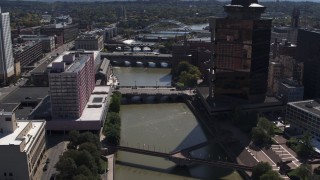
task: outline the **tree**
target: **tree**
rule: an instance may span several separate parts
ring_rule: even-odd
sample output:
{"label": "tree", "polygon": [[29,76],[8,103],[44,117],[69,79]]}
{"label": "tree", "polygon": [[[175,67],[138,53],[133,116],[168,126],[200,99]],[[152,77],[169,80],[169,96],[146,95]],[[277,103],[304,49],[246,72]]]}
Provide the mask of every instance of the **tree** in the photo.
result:
{"label": "tree", "polygon": [[252,175],[252,180],[259,180],[261,176],[267,172],[272,170],[272,168],[269,163],[265,162],[260,162],[253,168]]}
{"label": "tree", "polygon": [[260,175],[260,179],[258,180],[281,180],[284,178],[281,178],[278,172],[271,170],[269,171],[268,171],[264,174],[261,176]]}
{"label": "tree", "polygon": [[262,128],[258,127],[254,127],[253,129],[252,127],[252,139],[253,143],[258,144],[256,145],[261,145],[269,142],[270,140],[270,136],[268,136],[264,130]]}
{"label": "tree", "polygon": [[312,175],[312,170],[311,165],[307,164],[301,164],[296,170],[295,168],[296,174],[296,175],[302,179],[303,180],[307,180],[311,179]]}
{"label": "tree", "polygon": [[119,125],[120,127],[121,123],[121,119],[118,113],[113,112],[109,112],[107,115],[107,123],[109,123],[117,125]]}
{"label": "tree", "polygon": [[313,154],[313,150],[314,152],[313,147],[311,143],[311,135],[308,133],[304,134],[304,135],[300,141],[300,142],[297,147],[297,152],[298,156],[305,158]]}
{"label": "tree", "polygon": [[77,168],[77,166],[75,162],[72,158],[68,157],[67,158],[63,158],[59,160],[57,164],[55,165],[56,169],[60,172],[59,177],[59,179],[71,179],[74,175],[75,177],[75,172]]}
{"label": "tree", "polygon": [[113,97],[112,96],[111,102],[109,106],[109,110],[110,112],[114,112],[119,113],[120,109],[120,102],[117,98]]}
{"label": "tree", "polygon": [[115,145],[119,145],[120,141],[120,131],[115,128],[110,128],[106,133],[105,135],[108,143]]}

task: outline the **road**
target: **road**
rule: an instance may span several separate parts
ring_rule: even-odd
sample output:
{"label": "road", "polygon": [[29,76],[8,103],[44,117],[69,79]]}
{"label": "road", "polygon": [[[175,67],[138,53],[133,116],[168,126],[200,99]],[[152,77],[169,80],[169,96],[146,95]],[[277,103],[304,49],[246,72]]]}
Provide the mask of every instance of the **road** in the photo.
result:
{"label": "road", "polygon": [[[54,167],[57,162],[58,162],[60,154],[61,156],[65,150],[66,150],[68,141],[65,141],[66,138],[67,137],[59,134],[49,135],[48,133],[47,138],[47,148],[48,148],[45,154],[45,155],[41,161],[41,162],[34,178],[34,179],[45,180],[49,180],[52,175],[57,173],[56,169]],[[47,158],[49,158],[50,159],[47,170],[44,171],[43,168],[45,166]]]}

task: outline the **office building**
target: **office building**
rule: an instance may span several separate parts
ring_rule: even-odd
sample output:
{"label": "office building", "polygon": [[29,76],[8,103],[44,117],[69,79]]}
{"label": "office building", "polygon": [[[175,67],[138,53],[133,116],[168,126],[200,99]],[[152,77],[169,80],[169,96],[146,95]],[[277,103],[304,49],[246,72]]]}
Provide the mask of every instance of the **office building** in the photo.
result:
{"label": "office building", "polygon": [[320,70],[319,72],[320,66],[320,31],[315,30],[299,29],[298,35],[297,50],[297,60],[304,63],[303,79],[304,91],[304,98],[307,99],[313,99],[320,98]]}
{"label": "office building", "polygon": [[268,71],[270,46],[271,24],[271,19],[262,19],[261,15],[265,10],[266,8],[255,1],[247,0],[232,0],[231,4],[225,5],[224,7],[227,17],[223,18],[217,18],[211,21],[211,29],[213,38],[213,45],[215,54],[214,63],[214,71],[215,81],[213,91],[215,96],[226,96],[243,99],[252,102],[264,102],[267,89]]}
{"label": "office building", "polygon": [[268,84],[268,90],[269,94],[277,94],[278,92],[279,83],[283,83],[281,82],[286,79],[291,79],[300,85],[302,84],[303,74],[303,70],[304,66],[303,62],[300,62],[296,60],[296,54],[297,46],[285,40],[281,41],[283,42],[276,42],[272,44],[272,55],[270,59],[269,67]]}
{"label": "office building", "polygon": [[103,49],[104,48],[104,44],[103,35],[89,34],[84,34],[79,36],[78,36],[75,41],[75,49],[93,50],[99,51]]}
{"label": "office building", "polygon": [[63,56],[62,58],[52,62],[52,66],[50,70],[49,77],[49,83],[51,100],[52,112],[52,119],[72,119],[80,117],[88,101],[93,89],[94,89],[95,83],[94,60],[93,53],[88,55],[72,54],[68,54]]}
{"label": "office building", "polygon": [[0,80],[1,80],[3,84],[7,84],[8,78],[14,75],[14,61],[12,49],[11,33],[10,22],[10,16],[8,12],[4,13],[2,13],[0,8],[1,19],[0,17],[0,21],[0,48]]}
{"label": "office building", "polygon": [[20,64],[21,68],[25,67],[35,62],[35,61],[40,59],[42,55],[42,45],[41,41],[30,41],[23,43],[14,45],[14,54],[15,62],[20,62]]}
{"label": "office building", "polygon": [[278,98],[279,96],[283,101],[285,103],[303,100],[304,88],[300,83],[291,79],[286,79],[281,82],[279,82]]}
{"label": "office building", "polygon": [[287,104],[285,122],[290,125],[290,130],[291,130],[296,134],[302,134],[306,132],[309,132],[314,138],[319,139],[320,139],[320,105],[319,100],[307,100],[305,101],[291,102]]}
{"label": "office building", "polygon": [[43,25],[40,29],[40,32],[42,35],[55,36],[56,46],[59,46],[63,44],[71,41],[75,39],[78,35],[79,30],[78,28],[78,24],[75,24],[67,25],[63,23],[58,23],[60,24],[52,24],[44,26]]}
{"label": "office building", "polygon": [[55,48],[55,38],[54,36],[40,35],[20,35],[18,38],[18,42],[20,43],[28,41],[41,41],[42,45],[42,51],[46,53],[53,51]]}
{"label": "office building", "polygon": [[44,154],[46,145],[45,136],[45,121],[41,120],[33,121],[35,120],[21,121],[17,121],[15,117],[15,113],[11,112],[0,111],[0,157],[1,161],[0,166],[0,179],[32,180],[38,168],[42,168],[41,160]]}

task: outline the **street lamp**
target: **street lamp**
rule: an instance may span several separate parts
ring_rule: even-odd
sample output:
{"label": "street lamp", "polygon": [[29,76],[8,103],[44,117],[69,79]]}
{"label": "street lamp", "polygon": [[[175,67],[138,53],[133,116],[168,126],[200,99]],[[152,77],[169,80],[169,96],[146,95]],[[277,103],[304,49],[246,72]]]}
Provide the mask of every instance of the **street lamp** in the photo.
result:
{"label": "street lamp", "polygon": [[134,81],[135,83],[135,89],[137,89],[136,85],[136,81]]}

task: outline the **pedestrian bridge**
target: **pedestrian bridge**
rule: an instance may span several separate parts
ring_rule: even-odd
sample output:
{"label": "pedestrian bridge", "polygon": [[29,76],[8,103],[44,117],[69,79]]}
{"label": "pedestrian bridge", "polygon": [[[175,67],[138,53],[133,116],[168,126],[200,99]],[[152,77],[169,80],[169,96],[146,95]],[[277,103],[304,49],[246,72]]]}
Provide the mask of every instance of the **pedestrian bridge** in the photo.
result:
{"label": "pedestrian bridge", "polygon": [[147,149],[142,149],[130,147],[122,146],[115,146],[107,145],[108,148],[115,150],[125,151],[128,152],[140,154],[152,156],[164,158],[174,162],[175,163],[179,166],[184,166],[193,163],[218,167],[231,169],[234,170],[239,170],[252,171],[253,167],[234,163],[217,160],[213,160],[203,159],[190,156],[190,152],[201,147],[206,146],[208,142],[204,142],[194,146],[178,151],[171,152],[165,153],[167,152],[157,152],[155,148],[150,150],[149,148]]}

